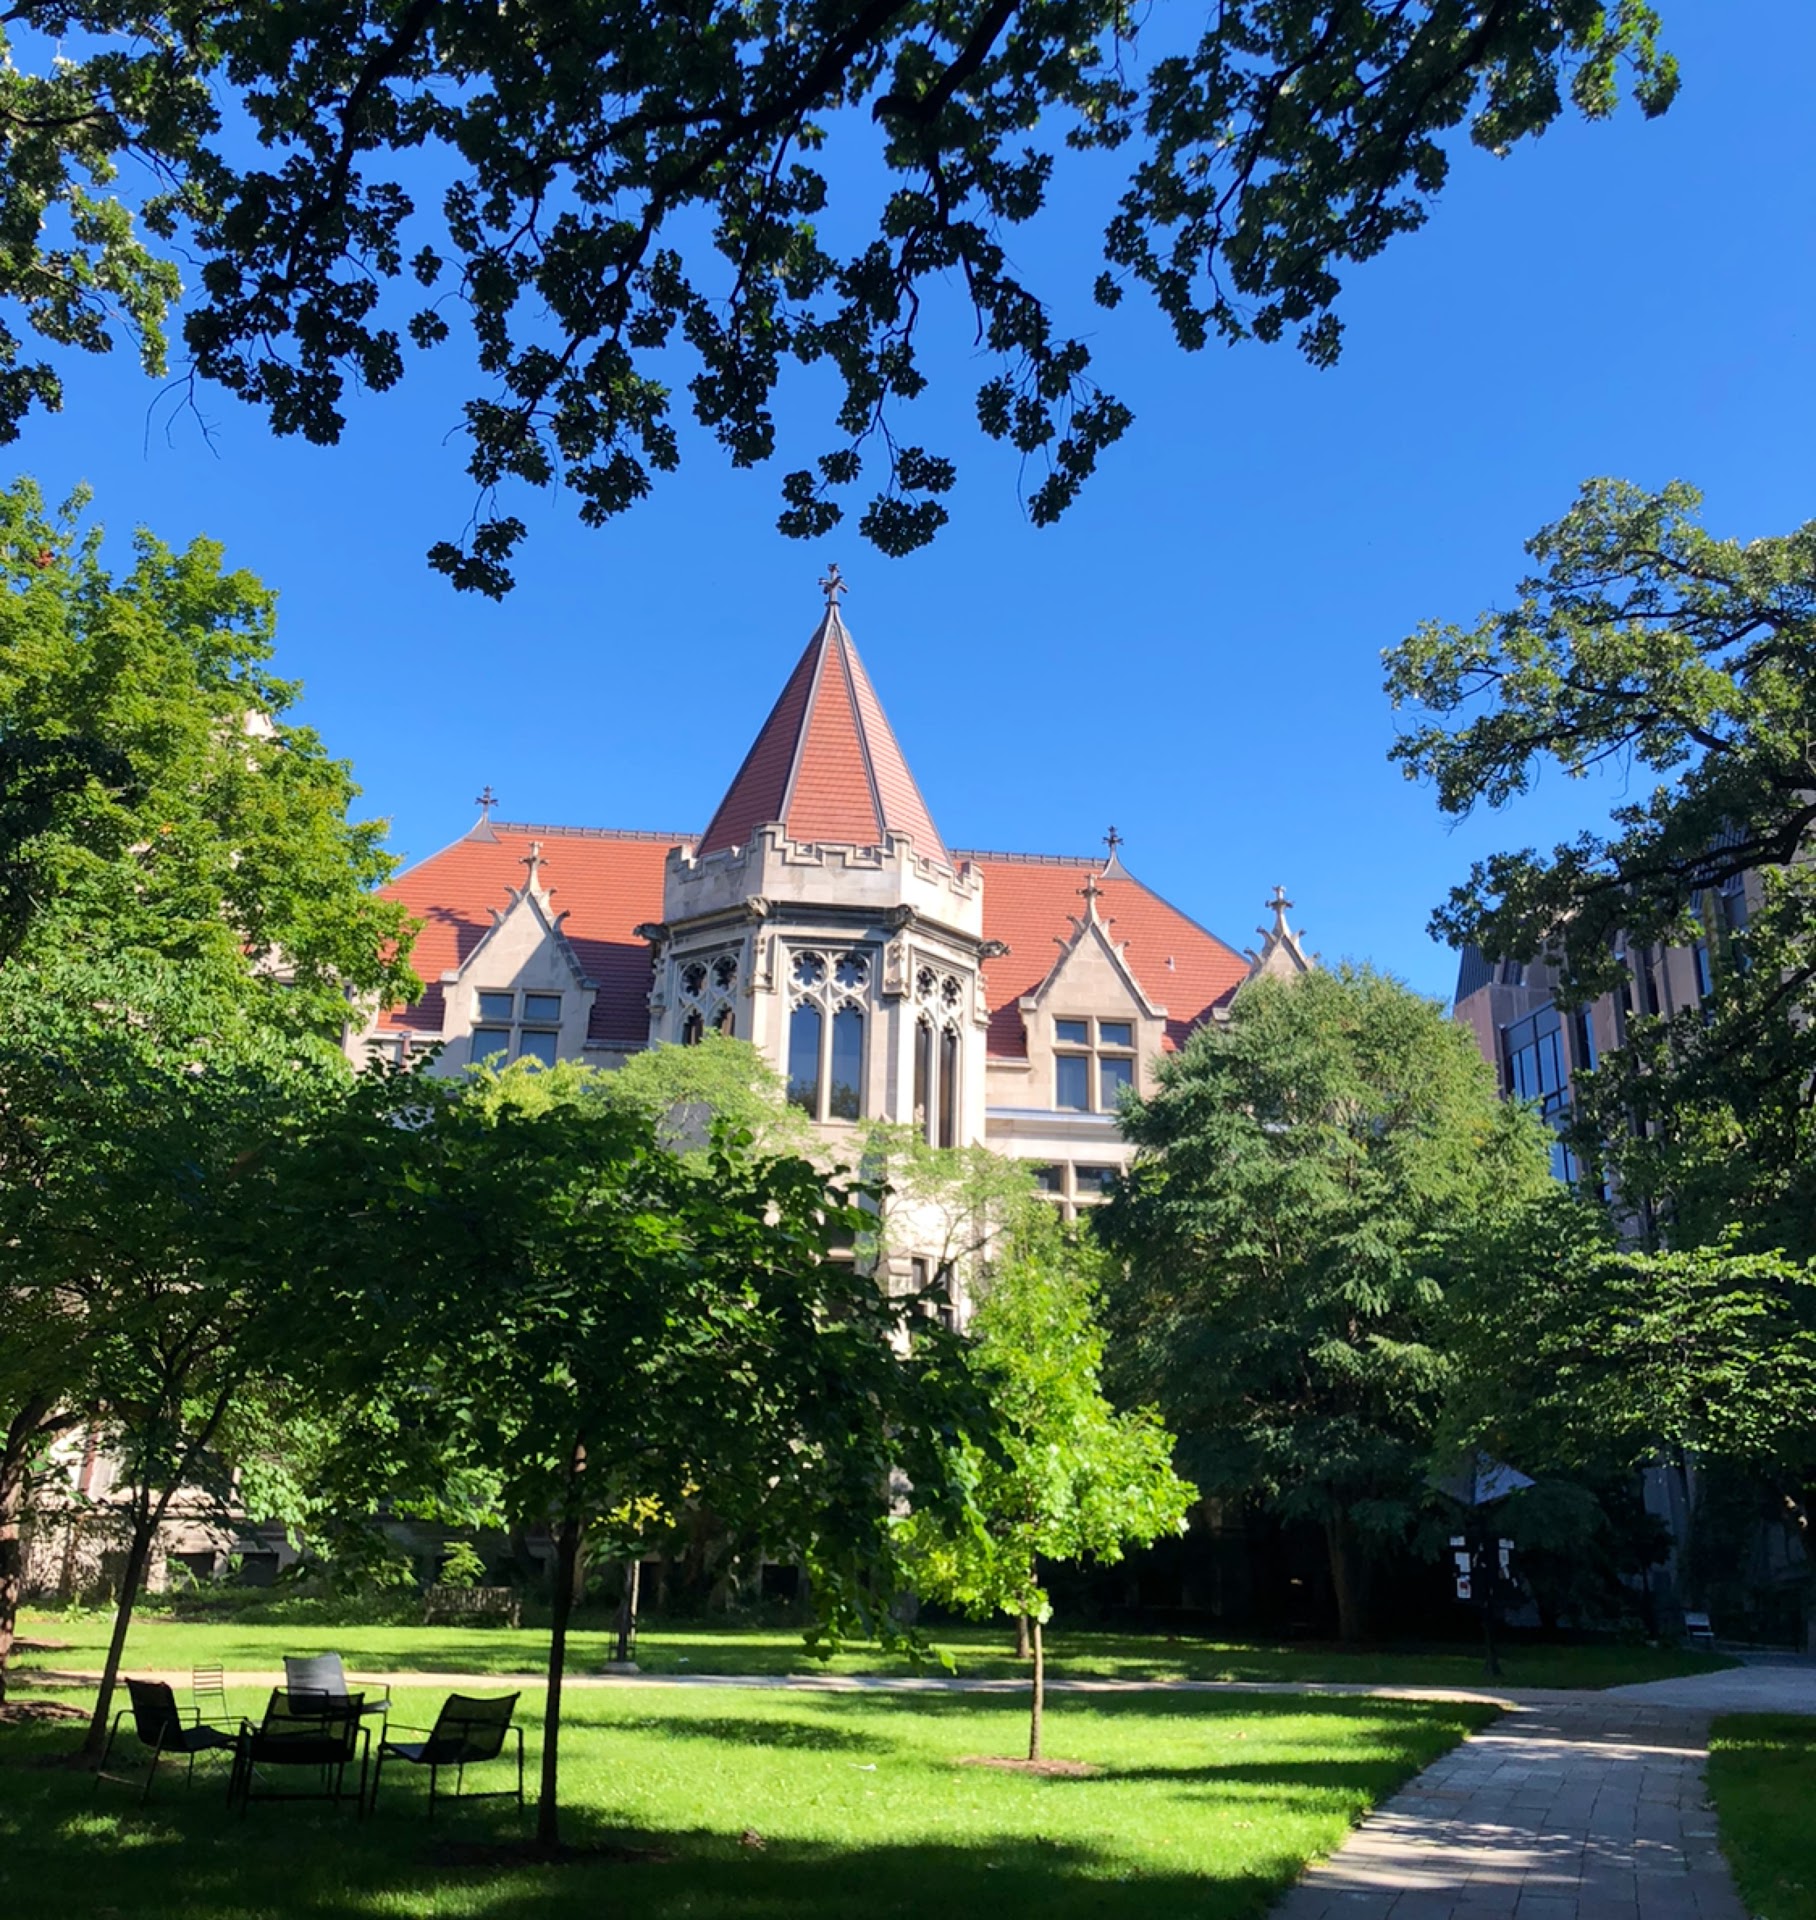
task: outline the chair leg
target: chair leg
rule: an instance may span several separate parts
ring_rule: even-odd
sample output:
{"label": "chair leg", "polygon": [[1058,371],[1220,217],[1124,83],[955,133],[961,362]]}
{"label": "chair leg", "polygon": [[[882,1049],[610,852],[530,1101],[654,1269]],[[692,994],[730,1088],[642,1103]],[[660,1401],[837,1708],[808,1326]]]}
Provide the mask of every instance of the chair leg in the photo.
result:
{"label": "chair leg", "polygon": [[369,1806],[369,1810],[375,1814],[379,1791],[382,1780],[382,1769],[385,1757],[384,1749],[381,1742],[381,1748],[373,1773]]}
{"label": "chair leg", "polygon": [[145,1782],[140,1795],[140,1802],[143,1806],[148,1800],[150,1791],[153,1784],[162,1752],[164,1739],[164,1732],[161,1728],[157,1740],[153,1747],[151,1760],[148,1768]]}
{"label": "chair leg", "polygon": [[512,1728],[516,1737],[517,1755],[517,1802],[521,1816],[525,1804],[524,1795],[524,1751],[522,1729]]}
{"label": "chair leg", "polygon": [[127,1709],[121,1709],[114,1717],[95,1777],[95,1792],[97,1796],[119,1728],[121,1721],[125,1716]]}

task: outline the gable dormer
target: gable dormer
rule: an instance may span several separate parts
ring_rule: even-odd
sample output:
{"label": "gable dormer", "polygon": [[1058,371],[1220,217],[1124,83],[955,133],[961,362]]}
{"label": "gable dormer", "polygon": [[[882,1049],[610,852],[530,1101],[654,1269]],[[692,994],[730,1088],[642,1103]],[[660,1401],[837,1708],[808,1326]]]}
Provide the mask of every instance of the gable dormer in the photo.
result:
{"label": "gable dormer", "polygon": [[1089,872],[1081,893],[1085,911],[1071,917],[1071,936],[1058,937],[1061,952],[1043,982],[1019,1002],[1029,1064],[1029,1104],[1052,1111],[1114,1116],[1123,1086],[1145,1094],[1152,1090],[1152,1062],[1161,1049],[1166,1031],[1167,1009],[1152,1002],[1129,963],[1124,945],[1114,939],[1114,921],[1101,916],[1098,876]]}
{"label": "gable dormer", "polygon": [[510,888],[507,906],[492,909],[492,924],[458,967],[441,974],[444,1002],[440,1071],[457,1073],[475,1060],[500,1055],[507,1061],[530,1056],[551,1065],[557,1058],[579,1058],[585,1045],[597,983],[588,975],[562,926],[567,915],[554,910],[540,841],[532,841],[523,863],[528,872],[523,886]]}

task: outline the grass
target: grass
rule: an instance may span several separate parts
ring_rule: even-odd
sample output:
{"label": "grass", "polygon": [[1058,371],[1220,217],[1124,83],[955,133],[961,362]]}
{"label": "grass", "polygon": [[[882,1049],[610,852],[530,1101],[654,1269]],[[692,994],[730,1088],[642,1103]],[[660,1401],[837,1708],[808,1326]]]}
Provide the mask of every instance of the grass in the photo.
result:
{"label": "grass", "polygon": [[1707,1778],[1719,1819],[1721,1841],[1748,1912],[1762,1920],[1816,1920],[1816,1847],[1812,1840],[1812,1821],[1816,1816],[1816,1718],[1782,1715],[1722,1716],[1713,1722]]}
{"label": "grass", "polygon": [[174,1776],[142,1813],[127,1792],[33,1762],[72,1745],[73,1727],[0,1730],[0,1911],[38,1911],[53,1886],[57,1915],[169,1920],[317,1920],[350,1915],[552,1920],[609,1910],[648,1920],[766,1920],[990,1913],[992,1920],[1243,1920],[1260,1915],[1311,1855],[1334,1848],[1360,1814],[1494,1713],[1479,1706],[1428,1702],[1191,1695],[1060,1699],[1049,1709],[1049,1751],[1098,1765],[1089,1779],[1042,1779],[953,1764],[960,1756],[1021,1751],[1026,1719],[1016,1703],[972,1696],[820,1695],[627,1689],[570,1695],[562,1752],[568,1840],[661,1848],[667,1860],[549,1867],[453,1864],[449,1842],[499,1840],[521,1831],[509,1803],[480,1803],[425,1821],[422,1785],[386,1776],[385,1803],[366,1824],[309,1804],[254,1806],[245,1820],[227,1814],[220,1765],[188,1792]]}
{"label": "grass", "polygon": [[[128,1647],[128,1669],[182,1669],[216,1662],[231,1671],[279,1671],[283,1654],[333,1649],[362,1671],[533,1675],[545,1664],[548,1634],[542,1629],[287,1625],[183,1622],[148,1614],[135,1621]],[[1254,1643],[1056,1631],[1047,1637],[1051,1677],[1337,1682],[1474,1688],[1484,1684],[1482,1660],[1474,1646],[1343,1649],[1325,1645]],[[636,1657],[647,1674],[771,1675],[795,1673],[902,1674],[912,1670],[900,1659],[867,1647],[852,1648],[824,1664],[807,1656],[798,1631],[658,1628],[641,1633]],[[1709,1652],[1610,1643],[1561,1646],[1516,1643],[1504,1650],[1502,1684],[1509,1687],[1595,1688],[1713,1670],[1733,1663]],[[71,1651],[18,1655],[19,1667],[100,1668],[111,1627],[111,1615],[26,1614],[22,1633],[70,1642]],[[935,1637],[963,1677],[1025,1678],[1028,1668],[1011,1656],[1006,1628],[939,1629]],[[570,1671],[596,1670],[610,1655],[611,1635],[603,1629],[571,1635]]]}

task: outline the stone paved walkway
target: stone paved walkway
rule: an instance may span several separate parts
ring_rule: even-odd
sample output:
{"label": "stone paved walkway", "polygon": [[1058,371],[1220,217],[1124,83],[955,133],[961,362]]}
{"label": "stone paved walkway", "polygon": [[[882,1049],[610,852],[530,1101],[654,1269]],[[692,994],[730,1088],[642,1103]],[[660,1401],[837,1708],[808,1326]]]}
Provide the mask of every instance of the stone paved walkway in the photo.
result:
{"label": "stone paved walkway", "polygon": [[1679,1705],[1643,1704],[1602,1694],[1567,1704],[1522,1705],[1463,1743],[1376,1810],[1333,1857],[1312,1867],[1275,1910],[1274,1920],[1627,1920],[1746,1920],[1717,1841],[1716,1819],[1703,1790],[1709,1714]]}

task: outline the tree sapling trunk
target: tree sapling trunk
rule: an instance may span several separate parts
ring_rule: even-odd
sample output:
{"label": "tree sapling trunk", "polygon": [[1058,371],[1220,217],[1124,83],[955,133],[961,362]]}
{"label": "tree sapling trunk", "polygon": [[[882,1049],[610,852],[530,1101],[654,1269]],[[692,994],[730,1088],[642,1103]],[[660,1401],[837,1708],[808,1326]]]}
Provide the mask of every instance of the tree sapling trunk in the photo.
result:
{"label": "tree sapling trunk", "polygon": [[1016,1616],[1015,1659],[1026,1661],[1032,1657],[1032,1647],[1029,1616],[1024,1612]]}
{"label": "tree sapling trunk", "polygon": [[105,1744],[107,1726],[137,1597],[155,1538],[168,1504],[168,1494],[153,1506],[147,1498],[137,1501],[111,1636],[94,1708],[80,1752],[83,1757],[98,1762]]}
{"label": "tree sapling trunk", "polygon": [[1033,1764],[1043,1760],[1044,1675],[1044,1643],[1042,1622],[1036,1617],[1032,1622],[1032,1662],[1031,1711],[1028,1760]]}
{"label": "tree sapling trunk", "polygon": [[626,1562],[624,1583],[617,1616],[614,1660],[622,1665],[632,1662],[640,1587],[641,1557],[634,1552]]}

